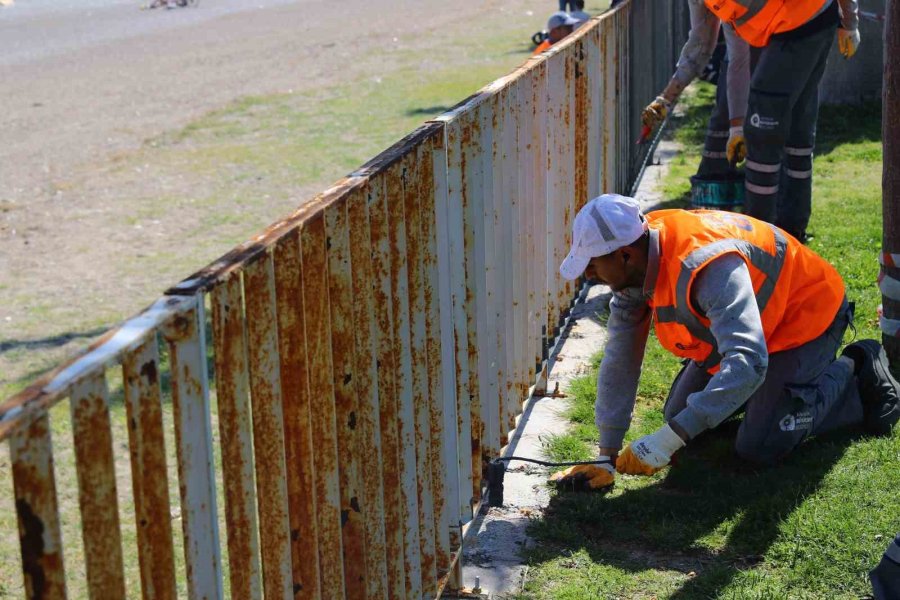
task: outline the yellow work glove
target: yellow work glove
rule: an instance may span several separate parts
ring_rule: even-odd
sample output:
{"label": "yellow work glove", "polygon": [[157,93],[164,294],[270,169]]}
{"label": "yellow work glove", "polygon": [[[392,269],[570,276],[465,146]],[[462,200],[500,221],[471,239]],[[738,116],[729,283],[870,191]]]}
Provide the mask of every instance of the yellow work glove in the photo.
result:
{"label": "yellow work glove", "polygon": [[648,105],[643,111],[641,116],[643,124],[651,129],[663,122],[671,108],[671,102],[659,95],[655,100]]}
{"label": "yellow work glove", "polygon": [[838,45],[840,53],[846,58],[851,58],[857,51],[860,41],[860,35],[858,29],[850,30],[839,28],[838,31]]}
{"label": "yellow work glove", "polygon": [[[550,479],[550,483],[555,484],[557,488],[581,491],[595,491],[607,489],[613,485],[615,476],[615,468],[611,462],[592,465],[576,465],[554,474]],[[599,456],[598,461],[610,460],[609,456]]]}
{"label": "yellow work glove", "polygon": [[624,449],[617,459],[616,468],[619,473],[637,475],[652,475],[668,464],[673,453],[686,444],[681,438],[667,423],[652,434],[640,438]]}
{"label": "yellow work glove", "polygon": [[743,131],[743,127],[740,125],[730,127],[726,150],[727,161],[733,166],[743,161],[746,157],[746,143]]}

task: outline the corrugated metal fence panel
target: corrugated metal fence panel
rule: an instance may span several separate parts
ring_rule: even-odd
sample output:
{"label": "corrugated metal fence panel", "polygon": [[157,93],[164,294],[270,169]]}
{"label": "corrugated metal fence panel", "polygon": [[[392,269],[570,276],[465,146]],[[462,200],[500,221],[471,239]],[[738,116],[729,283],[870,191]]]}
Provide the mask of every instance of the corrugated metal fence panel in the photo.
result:
{"label": "corrugated metal fence panel", "polygon": [[278,339],[280,351],[281,394],[283,405],[285,449],[290,536],[292,583],[292,591],[296,599],[312,599],[320,597],[318,538],[315,486],[314,451],[311,418],[313,399],[310,389],[310,363],[306,341],[306,328],[303,295],[304,280],[302,268],[300,231],[298,227],[277,241],[273,252],[278,322]]}
{"label": "corrugated metal fence panel", "polygon": [[371,236],[369,223],[368,188],[361,188],[350,195],[347,202],[352,273],[352,291],[354,318],[354,383],[357,396],[356,420],[358,431],[359,456],[363,479],[364,492],[360,500],[366,538],[366,556],[367,597],[372,599],[388,597],[387,561],[385,531],[385,504],[383,479],[382,442],[380,420],[380,397],[377,383],[378,377],[377,348],[378,331],[375,316],[373,296],[374,279],[372,270],[373,257],[367,242]]}
{"label": "corrugated metal fence panel", "polygon": [[[446,210],[446,155],[443,149],[443,132],[437,129],[419,148],[421,217],[421,231],[424,285],[426,352],[429,404],[429,433],[426,443],[430,456],[433,509],[433,533],[435,541],[435,576],[438,581],[449,572],[451,559],[450,528],[454,522],[450,515],[450,499],[456,478],[457,466],[455,436],[448,439],[447,432],[455,434],[456,428],[454,394],[448,393],[444,386],[444,373],[453,374],[455,370],[452,354],[444,354],[442,344],[445,321],[442,315],[442,309],[450,317],[449,295],[448,282],[441,275],[439,257],[446,243],[438,226],[444,226],[444,220],[438,217],[438,210]],[[448,321],[446,330],[452,339],[452,328]],[[447,343],[446,348],[452,351],[452,344]],[[452,452],[446,447],[451,442]],[[445,418],[445,412],[452,414]]]}
{"label": "corrugated metal fence panel", "polygon": [[357,425],[358,404],[354,379],[354,352],[355,348],[350,243],[346,198],[341,198],[324,209],[326,243],[328,258],[328,289],[330,300],[333,382],[335,393],[335,405],[340,483],[340,504],[345,593],[346,597],[356,599],[366,597],[365,529],[360,501],[363,496],[363,486],[359,463]]}
{"label": "corrugated metal fence panel", "polygon": [[28,427],[17,432],[9,438],[9,443],[21,552],[21,559],[26,594],[29,599],[41,597],[54,600],[66,598],[66,586],[63,562],[63,552],[53,462],[53,456],[49,416],[45,413],[32,421]]}
{"label": "corrugated metal fence panel", "polygon": [[387,579],[391,598],[402,598],[405,593],[404,558],[404,523],[401,487],[401,452],[398,422],[399,406],[397,388],[397,369],[394,352],[393,290],[391,272],[391,249],[386,191],[384,177],[376,177],[371,180],[368,190],[368,200],[373,258],[374,304],[378,332],[377,339],[378,387],[382,452],[387,568]]}
{"label": "corrugated metal fence panel", "polygon": [[284,597],[292,594],[292,582],[286,470],[284,451],[283,412],[281,391],[274,270],[271,252],[266,252],[247,265],[243,272],[252,407],[253,441],[256,472],[260,547],[264,589],[266,597]]}
{"label": "corrugated metal fence panel", "polygon": [[519,197],[518,182],[518,154],[516,113],[518,106],[518,87],[514,82],[503,87],[502,110],[498,119],[502,137],[499,159],[502,171],[501,190],[502,209],[499,215],[499,223],[502,234],[498,245],[504,254],[498,260],[502,297],[499,313],[503,320],[503,330],[498,330],[497,347],[504,352],[504,376],[500,390],[500,404],[501,444],[507,444],[511,433],[515,428],[515,418],[519,411],[520,392],[518,385],[526,379],[521,369],[522,343],[520,336],[524,329],[520,321],[521,311],[517,308],[521,265],[518,251],[522,242],[518,213]]}
{"label": "corrugated metal fence panel", "polygon": [[603,162],[603,117],[606,107],[603,94],[604,57],[601,48],[601,34],[602,26],[591,28],[584,38],[585,63],[583,70],[585,97],[585,110],[586,120],[584,133],[587,146],[586,150],[587,192],[583,201],[587,201],[601,194],[604,190],[602,183],[606,168]]}
{"label": "corrugated metal fence panel", "polygon": [[412,373],[409,303],[409,287],[407,253],[407,242],[404,201],[406,170],[404,160],[393,163],[386,172],[386,196],[388,215],[392,295],[390,302],[393,315],[393,352],[396,371],[396,392],[399,403],[397,415],[398,426],[401,484],[404,559],[403,570],[407,597],[420,597],[422,593],[421,561],[419,551],[418,503],[416,467],[415,420]]}
{"label": "corrugated metal fence panel", "polygon": [[226,526],[230,564],[229,574],[232,594],[252,599],[262,597],[262,583],[259,559],[259,539],[254,471],[252,423],[250,400],[250,379],[247,358],[247,341],[244,323],[242,286],[240,273],[233,273],[211,293],[212,330],[215,349],[216,385],[218,416],[221,440]]}
{"label": "corrugated metal fence panel", "polygon": [[162,330],[169,343],[172,379],[172,391],[175,414],[175,426],[181,497],[181,514],[184,539],[188,594],[191,599],[222,599],[222,581],[210,418],[208,378],[206,363],[206,350],[202,301],[196,296],[194,306],[178,316]]}
{"label": "corrugated metal fence panel", "polygon": [[312,428],[319,562],[320,591],[323,598],[342,598],[344,594],[344,581],[342,552],[340,486],[332,361],[330,308],[328,293],[328,262],[324,215],[320,212],[307,220],[301,231],[302,267],[304,277],[303,294],[306,329],[306,339],[309,364],[311,406],[310,420]]}
{"label": "corrugated metal fence panel", "polygon": [[[173,544],[160,383],[160,364],[157,336],[153,335],[132,352],[125,354],[123,361],[124,390],[128,429],[139,561],[143,598],[150,600],[174,600],[176,596]],[[249,482],[252,483],[252,471],[249,471]],[[223,416],[220,411],[220,423]]]}
{"label": "corrugated metal fence panel", "polygon": [[78,381],[71,390],[70,403],[80,505],[82,518],[82,531],[88,588],[91,598],[103,598],[124,597],[125,593],[122,554],[111,430],[108,408],[108,394],[105,374],[101,371]]}
{"label": "corrugated metal fence panel", "polygon": [[429,391],[426,339],[426,318],[425,289],[431,285],[426,275],[425,259],[426,243],[422,235],[422,207],[424,194],[433,194],[433,186],[426,168],[425,146],[420,143],[409,150],[405,164],[404,193],[403,197],[406,225],[406,235],[409,287],[410,351],[412,374],[412,397],[414,430],[416,485],[418,509],[419,551],[423,596],[433,598],[436,594],[434,500],[430,443],[431,431],[431,397]]}
{"label": "corrugated metal fence panel", "polygon": [[[433,144],[434,201],[435,239],[437,254],[437,280],[439,288],[441,389],[443,397],[443,465],[447,490],[442,522],[448,529],[448,539],[451,550],[458,548],[461,542],[458,526],[466,514],[471,483],[471,467],[468,450],[470,431],[462,427],[463,419],[468,413],[467,384],[462,380],[467,361],[467,351],[464,346],[465,311],[459,298],[465,295],[464,278],[459,275],[464,272],[461,227],[461,213],[458,203],[451,210],[450,199],[451,175],[454,171],[449,145],[449,132],[452,126],[442,127]],[[455,185],[459,185],[459,168],[456,162],[457,179]]]}
{"label": "corrugated metal fence panel", "polygon": [[466,523],[472,518],[474,465],[480,465],[479,432],[472,420],[473,396],[471,390],[469,366],[469,339],[468,335],[471,304],[469,298],[466,264],[468,259],[466,236],[464,226],[467,198],[463,175],[465,164],[463,156],[463,140],[471,135],[459,120],[454,119],[446,124],[447,153],[447,221],[449,286],[452,305],[452,320],[454,332],[454,351],[457,409],[457,440],[459,471],[459,486],[457,508],[459,520]]}

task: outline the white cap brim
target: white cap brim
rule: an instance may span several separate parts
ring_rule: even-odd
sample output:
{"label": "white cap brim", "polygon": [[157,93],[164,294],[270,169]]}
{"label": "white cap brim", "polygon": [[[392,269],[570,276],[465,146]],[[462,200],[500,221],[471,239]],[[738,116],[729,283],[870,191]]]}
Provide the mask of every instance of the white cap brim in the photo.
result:
{"label": "white cap brim", "polygon": [[570,252],[563,261],[560,266],[560,273],[562,277],[568,280],[574,280],[581,276],[588,265],[590,261],[590,258],[575,256],[573,252]]}

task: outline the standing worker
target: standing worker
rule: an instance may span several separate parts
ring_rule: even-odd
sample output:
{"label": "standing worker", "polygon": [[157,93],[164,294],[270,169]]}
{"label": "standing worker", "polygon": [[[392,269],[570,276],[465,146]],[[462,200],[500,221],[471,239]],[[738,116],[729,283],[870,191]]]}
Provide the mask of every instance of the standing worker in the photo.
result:
{"label": "standing worker", "polygon": [[[742,127],[746,113],[750,80],[750,50],[748,44],[736,34],[733,28],[727,24],[723,27],[727,50],[725,65],[720,71],[717,85],[716,102],[710,117],[701,161],[697,173],[692,179],[692,205],[696,208],[717,208],[730,209],[742,203],[744,195],[742,176],[734,167],[735,163],[743,160],[745,152]],[[708,11],[703,0],[688,0],[691,24],[688,39],[682,49],[674,74],[663,91],[642,113],[643,124],[651,130],[662,122],[685,88],[703,72],[715,50],[721,23],[718,17]]]}
{"label": "standing worker", "polygon": [[836,30],[841,54],[846,58],[854,56],[860,42],[857,0],[705,0],[706,7],[752,46],[761,49],[755,64],[751,81],[746,123],[743,129],[747,151],[745,174],[745,213],[779,226],[801,241],[805,241],[811,210],[812,162],[818,111],[818,86],[823,74]]}
{"label": "standing worker", "polygon": [[[853,316],[840,275],[829,263],[775,226],[744,215],[720,211],[661,210],[642,215],[636,200],[608,193],[587,203],[574,218],[572,249],[559,268],[565,279],[583,277],[612,287],[607,341],[599,372],[595,412],[601,459],[614,459],[619,473],[651,475],[669,463],[671,456],[703,431],[713,428],[741,410],[745,412],[734,446],[739,457],[761,465],[781,460],[807,437],[860,422],[870,434],[888,435],[900,417],[900,384],[890,375],[886,353],[874,339],[848,345],[836,360],[835,356]],[[661,345],[686,361],[664,404],[665,426],[636,440],[619,453],[630,422],[651,320]],[[615,479],[612,465],[580,465],[555,474],[552,481],[598,489],[610,486]]]}

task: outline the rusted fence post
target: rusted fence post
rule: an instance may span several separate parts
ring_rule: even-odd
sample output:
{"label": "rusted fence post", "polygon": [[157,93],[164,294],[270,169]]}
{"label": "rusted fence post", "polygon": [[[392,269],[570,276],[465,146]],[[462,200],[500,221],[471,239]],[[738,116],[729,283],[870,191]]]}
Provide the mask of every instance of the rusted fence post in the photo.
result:
{"label": "rusted fence post", "polygon": [[893,0],[887,3],[884,46],[884,74],[882,128],[883,152],[883,191],[882,202],[883,218],[882,269],[880,279],[883,298],[882,336],[884,345],[895,372],[900,369],[900,23],[900,2]]}

